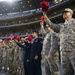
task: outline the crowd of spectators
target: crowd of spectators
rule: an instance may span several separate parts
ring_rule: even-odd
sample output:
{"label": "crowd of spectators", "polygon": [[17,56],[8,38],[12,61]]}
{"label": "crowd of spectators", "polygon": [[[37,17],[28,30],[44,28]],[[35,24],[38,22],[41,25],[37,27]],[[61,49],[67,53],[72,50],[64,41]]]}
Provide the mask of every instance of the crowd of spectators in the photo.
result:
{"label": "crowd of spectators", "polygon": [[[20,30],[16,30],[15,32],[13,31],[1,32],[0,33],[0,37],[13,37],[11,36],[16,35],[20,36],[32,34],[33,30],[34,32],[33,28],[29,27],[30,28],[25,29],[27,28],[24,28]],[[34,29],[38,30],[36,31],[40,31],[40,28],[38,27]]]}
{"label": "crowd of spectators", "polygon": [[18,35],[18,36],[31,34],[31,32],[27,32],[22,31],[18,32],[8,32],[4,33],[0,32],[0,37],[12,37],[14,35]]}
{"label": "crowd of spectators", "polygon": [[26,17],[24,18],[20,18],[12,20],[8,21],[10,20],[5,21],[1,21],[0,24],[0,26],[4,26],[11,25],[22,24],[30,22],[34,22],[35,21],[40,20],[41,15],[37,15],[37,16]]}
{"label": "crowd of spectators", "polygon": [[[21,18],[23,19],[20,18],[15,20],[11,20],[9,21],[10,20],[3,22],[5,21],[0,22],[0,26],[4,26],[13,25],[19,24],[23,24],[31,22],[34,22],[40,20],[41,14],[39,15],[29,17]],[[52,17],[56,15],[57,15],[63,11],[61,9],[60,11],[56,11],[51,13],[47,16]]]}

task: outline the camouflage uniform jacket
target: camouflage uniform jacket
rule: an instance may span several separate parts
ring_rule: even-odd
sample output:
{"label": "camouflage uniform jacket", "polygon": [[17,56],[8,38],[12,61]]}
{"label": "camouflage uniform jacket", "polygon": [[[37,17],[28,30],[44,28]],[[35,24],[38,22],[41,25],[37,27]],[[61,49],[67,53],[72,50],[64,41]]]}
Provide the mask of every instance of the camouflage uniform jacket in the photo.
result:
{"label": "camouflage uniform jacket", "polygon": [[52,23],[47,17],[46,22],[52,29],[59,30],[60,32],[60,51],[66,51],[64,52],[68,51],[72,51],[75,50],[75,19],[72,18],[69,22],[66,22],[62,24],[56,24]]}
{"label": "camouflage uniform jacket", "polygon": [[43,50],[45,53],[45,55],[50,55],[50,56],[54,55],[54,54],[58,49],[58,43],[57,39],[56,34],[55,32],[51,32],[47,33],[47,35],[46,32],[45,32],[44,28],[41,28],[41,32],[44,33],[45,33],[46,35],[45,38],[44,36],[43,46]]}

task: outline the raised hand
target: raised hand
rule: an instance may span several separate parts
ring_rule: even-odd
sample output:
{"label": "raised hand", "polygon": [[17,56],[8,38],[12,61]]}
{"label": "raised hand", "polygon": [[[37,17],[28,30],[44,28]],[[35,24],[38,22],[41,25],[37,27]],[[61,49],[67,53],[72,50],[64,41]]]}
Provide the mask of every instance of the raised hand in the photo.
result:
{"label": "raised hand", "polygon": [[43,26],[45,24],[42,22],[40,22],[40,26]]}
{"label": "raised hand", "polygon": [[43,12],[43,15],[44,19],[48,17],[47,16],[46,12]]}

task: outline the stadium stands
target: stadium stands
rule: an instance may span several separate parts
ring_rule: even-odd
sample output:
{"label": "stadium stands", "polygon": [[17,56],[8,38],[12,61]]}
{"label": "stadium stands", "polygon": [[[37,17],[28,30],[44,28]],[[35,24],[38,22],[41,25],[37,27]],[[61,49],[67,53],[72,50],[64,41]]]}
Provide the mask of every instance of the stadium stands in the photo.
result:
{"label": "stadium stands", "polygon": [[[33,9],[29,11],[23,11],[22,13],[20,12],[19,12],[15,13],[17,12],[11,13],[7,13],[7,15],[4,15],[0,16],[1,19],[0,20],[1,21],[0,24],[0,30],[1,28],[0,32],[1,30],[0,36],[4,37],[5,35],[5,37],[10,36],[13,34],[14,35],[15,34],[20,35],[24,35],[30,33],[33,29],[37,29],[38,26],[38,30],[40,30],[39,27],[40,29],[39,21],[40,23],[40,18],[42,15],[41,7],[40,9],[39,9],[34,9],[36,10]],[[59,1],[57,2],[59,3],[55,2],[57,3],[52,2],[54,1],[52,0],[50,3],[50,1],[48,2],[52,5],[51,6],[48,11],[48,15],[52,21],[56,23],[63,22],[62,21],[62,17],[61,17],[63,9],[66,7],[69,7],[73,9],[75,13],[75,8],[74,10],[75,7],[74,0],[61,0],[63,1],[59,0],[54,0],[55,1]],[[33,26],[37,26],[35,28],[31,27]],[[7,30],[5,34],[5,27]],[[58,18],[57,22],[56,21],[57,17]],[[30,26],[29,27],[29,28],[26,27]],[[19,30],[17,29],[20,28]]]}

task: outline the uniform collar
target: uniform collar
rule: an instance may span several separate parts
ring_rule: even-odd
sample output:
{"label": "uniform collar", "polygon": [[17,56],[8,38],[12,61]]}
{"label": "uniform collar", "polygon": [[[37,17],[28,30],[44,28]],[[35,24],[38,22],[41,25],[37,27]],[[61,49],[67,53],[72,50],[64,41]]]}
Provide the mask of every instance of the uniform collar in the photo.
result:
{"label": "uniform collar", "polygon": [[74,20],[73,17],[72,19],[68,21],[66,19],[64,24],[68,24]]}

